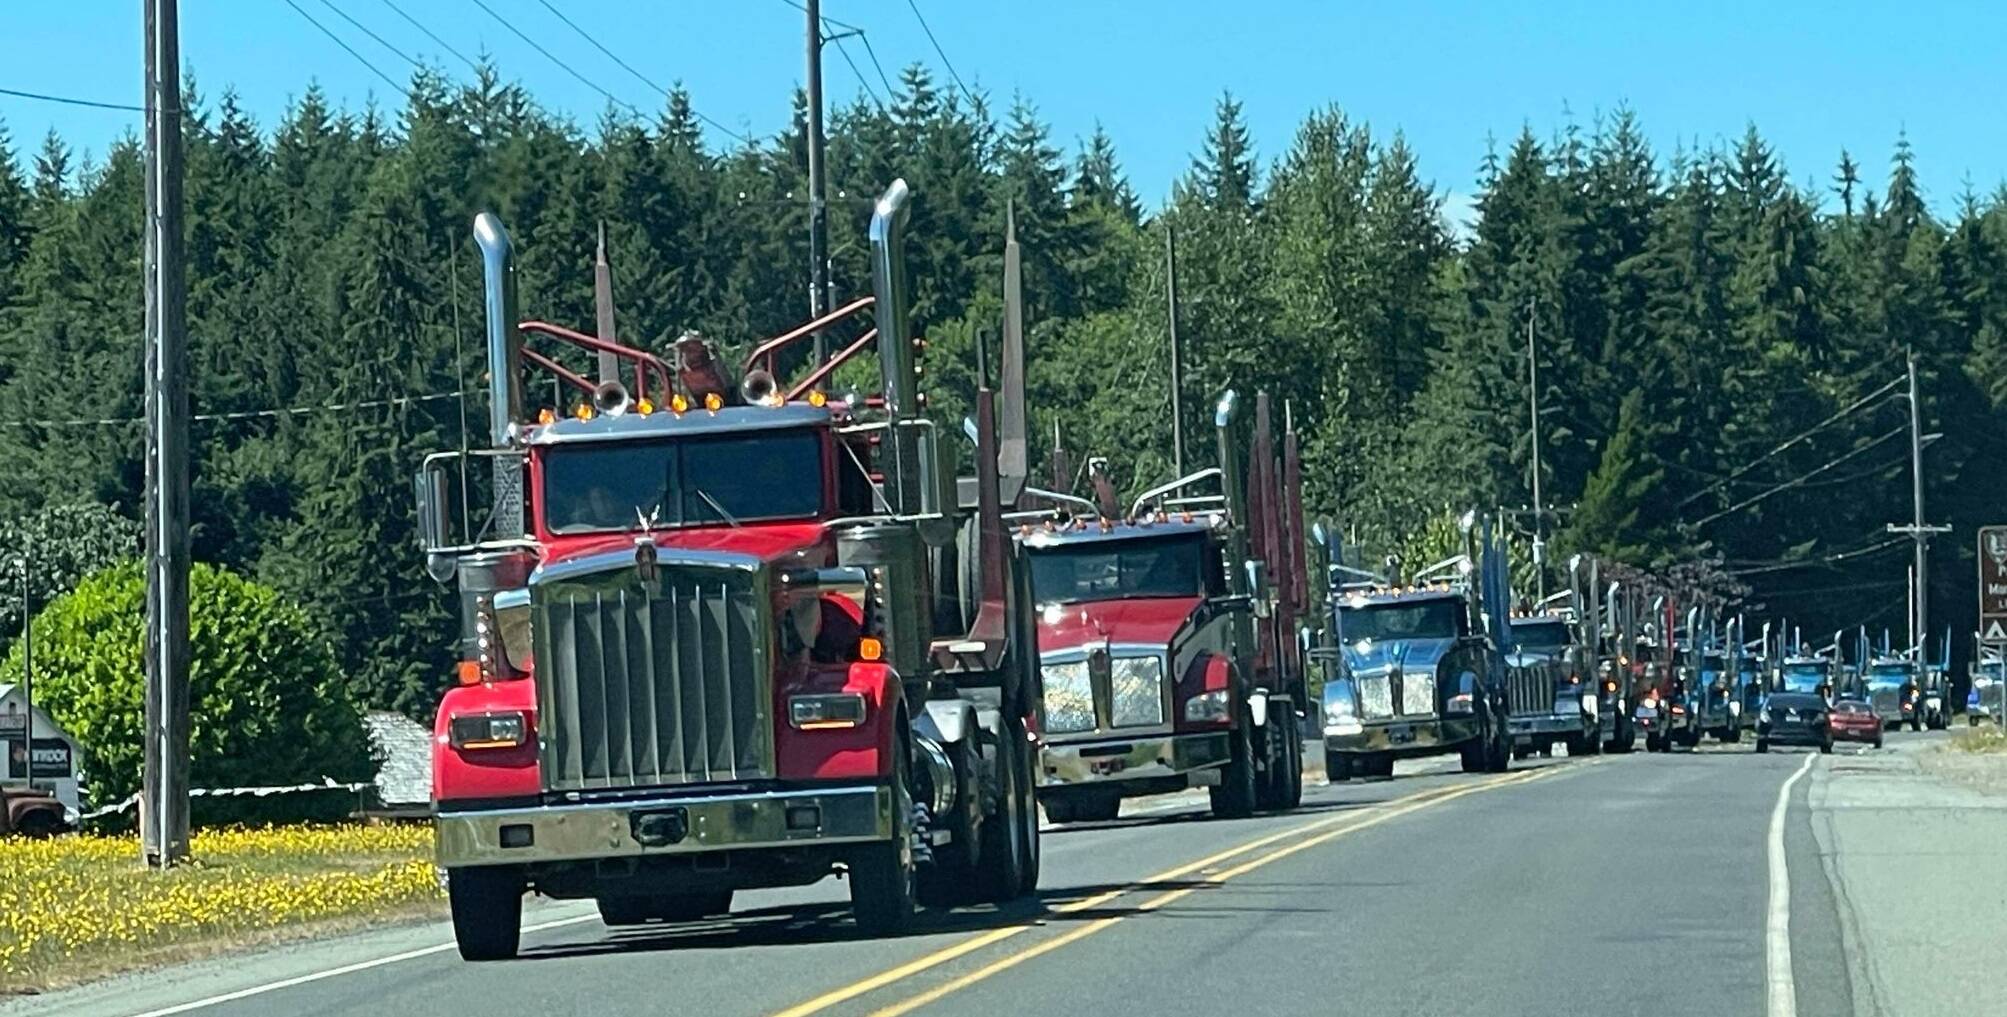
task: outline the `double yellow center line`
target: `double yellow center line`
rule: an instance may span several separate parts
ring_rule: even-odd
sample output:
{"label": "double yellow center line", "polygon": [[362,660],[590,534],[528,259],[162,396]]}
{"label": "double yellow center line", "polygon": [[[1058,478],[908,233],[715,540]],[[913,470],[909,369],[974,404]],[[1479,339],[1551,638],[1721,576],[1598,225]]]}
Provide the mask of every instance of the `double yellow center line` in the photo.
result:
{"label": "double yellow center line", "polygon": [[[1209,875],[1203,884],[1172,889],[1143,902],[1126,914],[1095,919],[1065,933],[1005,955],[980,968],[873,1012],[872,1017],[899,1017],[1034,958],[1110,928],[1132,914],[1156,911],[1204,887],[1216,886],[1277,861],[1329,841],[1447,801],[1491,789],[1529,782],[1560,772],[1560,768],[1547,768],[1486,779],[1469,785],[1414,793],[1353,813],[1323,818],[1279,831],[1125,885],[1055,907],[1051,913],[1063,915],[1095,909],[1125,895],[1214,868],[1220,864],[1296,836],[1304,839]],[[1036,923],[1008,926],[986,932],[778,1012],[774,1017],[807,1017],[1039,927]]]}

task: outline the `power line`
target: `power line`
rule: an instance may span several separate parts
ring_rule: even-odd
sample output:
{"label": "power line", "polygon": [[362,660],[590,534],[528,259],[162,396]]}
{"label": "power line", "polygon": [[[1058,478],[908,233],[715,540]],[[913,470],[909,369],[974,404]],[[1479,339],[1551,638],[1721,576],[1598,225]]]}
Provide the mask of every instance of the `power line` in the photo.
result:
{"label": "power line", "polygon": [[882,112],[887,108],[885,103],[872,88],[855,63],[843,43],[843,37],[839,36],[827,37],[836,44],[839,54],[865,91]]}
{"label": "power line", "polygon": [[914,0],[907,0],[908,5],[919,22],[924,32],[965,100],[974,106],[974,98],[963,83]]}
{"label": "power line", "polygon": [[[573,31],[621,68],[665,97],[671,97],[672,93],[639,72],[565,15],[548,0],[539,0],[540,4]],[[639,114],[640,110],[615,98],[611,93],[588,80],[581,74],[536,43],[496,13],[481,0],[473,1],[524,41],[548,58],[557,63],[578,80],[604,95],[611,101],[618,102]],[[691,112],[700,120],[716,129],[751,145],[750,138],[705,115],[692,107]]]}
{"label": "power line", "polygon": [[1727,482],[1739,478],[1757,465],[1801,443],[1817,432],[1835,423],[1905,383],[1906,379],[1899,378],[1862,397],[1818,424],[1738,468],[1722,481],[1708,486],[1682,500],[1675,508],[1681,508],[1718,489]]}
{"label": "power line", "polygon": [[393,45],[356,19],[339,8],[330,0],[320,0],[324,6],[376,42],[414,67],[423,69],[423,64]]}
{"label": "power line", "polygon": [[410,96],[406,89],[311,15],[294,0],[285,0],[286,4],[307,21],[365,67],[375,74],[408,100]]}
{"label": "power line", "polygon": [[478,73],[480,69],[480,65],[460,52],[390,0],[381,0],[384,4],[449,54],[457,58]]}
{"label": "power line", "polygon": [[1739,577],[1771,572],[1787,571],[1830,564],[1885,552],[1907,543],[1908,537],[1899,537],[1877,542],[1867,546],[1821,556],[1791,561],[1781,561],[1728,570],[1729,575]]}
{"label": "power line", "polygon": [[[259,410],[191,415],[191,421],[210,422],[261,419],[404,405],[458,398],[465,393],[454,391],[356,402],[287,407]],[[144,423],[145,417],[127,417],[0,421],[0,427],[21,428],[114,426]]]}
{"label": "power line", "polygon": [[145,107],[127,104],[110,103],[6,88],[0,88],[0,95],[5,95],[67,105],[144,113]]}
{"label": "power line", "polygon": [[[822,26],[842,29],[842,32],[823,36],[823,40],[836,43],[840,55],[864,89],[882,111],[886,109],[886,101],[879,99],[843,44],[844,38],[855,36],[865,48],[869,59],[883,84],[888,98],[896,96],[896,92],[880,65],[864,28],[826,16],[819,16]],[[780,0],[786,5],[805,14],[809,11],[806,6],[798,0]]]}
{"label": "power line", "polygon": [[1741,510],[1781,492],[1801,485],[1807,480],[1907,431],[1907,427],[1898,427],[1865,444],[1798,477],[1768,489],[1727,508],[1702,518],[1693,524],[1695,531],[1716,519]]}

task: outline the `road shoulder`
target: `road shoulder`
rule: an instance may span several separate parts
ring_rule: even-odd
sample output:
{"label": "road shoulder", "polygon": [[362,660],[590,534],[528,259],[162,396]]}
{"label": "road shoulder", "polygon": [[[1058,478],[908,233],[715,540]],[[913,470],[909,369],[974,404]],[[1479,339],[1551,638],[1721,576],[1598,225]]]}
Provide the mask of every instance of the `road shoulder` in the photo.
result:
{"label": "road shoulder", "polygon": [[[2007,872],[2003,872],[1997,846],[2007,842],[2007,800],[1965,781],[1947,779],[1930,754],[1942,752],[1941,738],[1895,742],[1887,750],[1836,755],[1816,769],[1807,796],[1809,822],[1845,956],[1853,1014],[1880,1017],[1964,1012],[1970,990],[1955,974],[1976,944],[2007,942]],[[2007,765],[1997,771],[2007,779]]]}

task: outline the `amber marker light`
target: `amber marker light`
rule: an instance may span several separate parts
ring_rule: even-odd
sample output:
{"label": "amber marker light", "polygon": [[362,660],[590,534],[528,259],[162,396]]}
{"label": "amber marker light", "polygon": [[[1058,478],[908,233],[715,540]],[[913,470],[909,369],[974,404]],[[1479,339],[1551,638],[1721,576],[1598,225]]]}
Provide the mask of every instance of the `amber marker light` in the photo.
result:
{"label": "amber marker light", "polygon": [[860,638],[858,646],[858,655],[861,660],[869,662],[875,662],[881,660],[883,653],[883,643],[877,638],[868,636]]}

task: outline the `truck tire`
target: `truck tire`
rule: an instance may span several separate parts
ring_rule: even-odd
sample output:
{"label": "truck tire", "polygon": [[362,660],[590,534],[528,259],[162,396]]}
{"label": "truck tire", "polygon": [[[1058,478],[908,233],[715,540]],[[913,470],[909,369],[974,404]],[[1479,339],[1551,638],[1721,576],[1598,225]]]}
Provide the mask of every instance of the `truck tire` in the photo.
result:
{"label": "truck tire", "polygon": [[1832,754],[1834,747],[1834,740],[1829,736],[1819,744],[1819,752],[1822,754]]}
{"label": "truck tire", "polygon": [[1028,777],[1023,761],[1031,752],[1030,744],[1014,720],[1005,719],[997,747],[996,770],[998,778],[996,811],[984,818],[980,834],[980,870],[975,874],[981,900],[1001,905],[1015,899],[1024,892],[1027,842],[1025,826],[1033,826],[1032,837],[1036,836],[1036,812],[1026,808],[1028,798],[1022,786]]}
{"label": "truck tire", "polygon": [[1630,718],[1619,715],[1613,719],[1612,737],[1607,747],[1608,751],[1621,754],[1629,753],[1635,750],[1637,735],[1634,723]]}
{"label": "truck tire", "polygon": [[1299,719],[1292,705],[1285,710],[1286,756],[1286,788],[1281,805],[1282,809],[1295,809],[1301,805],[1304,790],[1303,775],[1303,740]]}
{"label": "truck tire", "polygon": [[51,837],[61,832],[65,825],[62,815],[52,809],[38,808],[26,812],[15,819],[13,823],[13,832],[25,838],[36,839]]}
{"label": "truck tire", "polygon": [[603,924],[613,927],[640,925],[651,921],[688,922],[729,914],[733,897],[732,889],[694,893],[647,895],[627,895],[603,897],[596,900]]}
{"label": "truck tire", "polygon": [[1024,820],[1020,827],[1020,834],[1023,839],[1021,854],[1023,860],[1018,891],[1020,896],[1035,893],[1040,876],[1042,853],[1037,787],[1040,768],[1040,748],[1030,739],[1026,724],[1019,719],[1006,722],[1007,736],[1013,738],[1018,746],[1019,775],[1018,790],[1020,806]]}
{"label": "truck tire", "polygon": [[468,867],[447,870],[447,886],[452,924],[458,953],[466,961],[488,961],[512,959],[518,954],[524,886],[521,876],[512,869],[493,867]]}
{"label": "truck tire", "polygon": [[1734,744],[1739,743],[1742,739],[1742,728],[1738,725],[1734,725],[1724,730],[1721,740],[1725,743]]}
{"label": "truck tire", "polygon": [[1210,808],[1214,816],[1221,819],[1239,819],[1251,816],[1256,808],[1257,778],[1253,761],[1252,728],[1251,719],[1243,713],[1237,718],[1238,722],[1230,735],[1230,753],[1228,762],[1221,770],[1221,783],[1208,788]]}
{"label": "truck tire", "polygon": [[1759,736],[1756,742],[1755,751],[1760,754],[1766,754],[1769,750],[1769,743],[1767,739]]}
{"label": "truck tire", "polygon": [[1919,732],[1923,730],[1923,724],[1920,711],[1913,711],[1910,723],[1910,728],[1912,732]]}
{"label": "truck tire", "polygon": [[[1486,767],[1488,772],[1503,773],[1508,771],[1512,757],[1511,738],[1504,718],[1495,710],[1487,712],[1487,724],[1491,745]],[[1388,763],[1387,772],[1391,776],[1391,756]]]}
{"label": "truck tire", "polygon": [[849,867],[850,891],[855,921],[860,931],[869,936],[898,935],[911,926],[917,907],[917,884],[913,842],[914,804],[909,780],[910,752],[907,733],[902,728],[894,737],[891,783],[893,792],[893,831],[890,840],[863,845],[852,854]]}
{"label": "truck tire", "polygon": [[1459,752],[1461,771],[1465,773],[1477,773],[1484,772],[1486,768],[1488,744],[1481,729],[1479,734],[1465,741]]}

